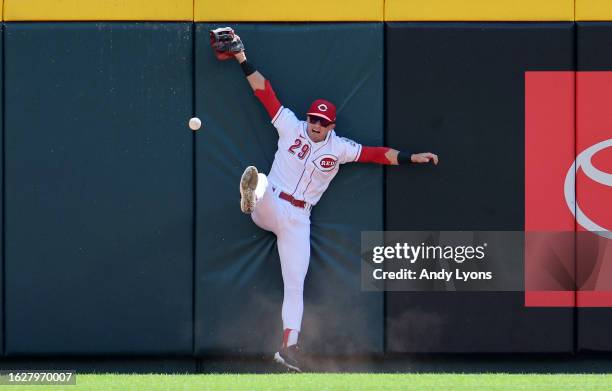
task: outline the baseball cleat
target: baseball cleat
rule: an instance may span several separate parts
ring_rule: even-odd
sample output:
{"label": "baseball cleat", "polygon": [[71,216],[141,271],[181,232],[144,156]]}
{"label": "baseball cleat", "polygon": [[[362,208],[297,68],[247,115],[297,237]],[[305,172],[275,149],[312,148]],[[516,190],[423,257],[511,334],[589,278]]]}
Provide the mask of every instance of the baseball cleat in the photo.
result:
{"label": "baseball cleat", "polygon": [[258,180],[258,172],[255,166],[250,166],[245,169],[242,175],[240,182],[240,189],[241,199],[240,206],[243,213],[249,214],[253,212],[255,205],[255,190],[257,186]]}
{"label": "baseball cleat", "polygon": [[297,344],[287,347],[283,348],[279,351],[275,353],[274,357],[274,361],[284,366],[290,370],[298,373],[302,372],[300,363],[302,354],[301,350]]}

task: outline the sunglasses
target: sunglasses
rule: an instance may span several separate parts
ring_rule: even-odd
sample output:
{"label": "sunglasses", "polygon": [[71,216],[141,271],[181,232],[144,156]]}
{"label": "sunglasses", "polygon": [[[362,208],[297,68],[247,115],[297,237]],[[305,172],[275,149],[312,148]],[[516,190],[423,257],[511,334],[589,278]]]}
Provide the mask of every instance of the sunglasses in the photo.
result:
{"label": "sunglasses", "polygon": [[321,126],[326,127],[333,123],[333,122],[317,116],[308,116],[308,122],[312,124],[320,123]]}

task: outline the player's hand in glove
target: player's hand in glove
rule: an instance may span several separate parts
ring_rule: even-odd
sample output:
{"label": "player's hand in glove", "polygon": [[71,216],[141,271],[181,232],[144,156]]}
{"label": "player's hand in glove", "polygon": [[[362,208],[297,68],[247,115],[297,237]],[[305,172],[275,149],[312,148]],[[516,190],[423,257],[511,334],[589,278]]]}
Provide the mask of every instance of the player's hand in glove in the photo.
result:
{"label": "player's hand in glove", "polygon": [[420,153],[412,154],[411,157],[411,162],[414,163],[427,163],[431,161],[433,161],[433,163],[437,165],[438,163],[438,156],[435,154],[428,152],[424,153]]}
{"label": "player's hand in glove", "polygon": [[225,60],[233,58],[238,54],[244,51],[244,46],[239,36],[235,33],[233,29],[229,27],[217,28],[219,29],[210,30],[210,44],[214,51],[218,60]]}

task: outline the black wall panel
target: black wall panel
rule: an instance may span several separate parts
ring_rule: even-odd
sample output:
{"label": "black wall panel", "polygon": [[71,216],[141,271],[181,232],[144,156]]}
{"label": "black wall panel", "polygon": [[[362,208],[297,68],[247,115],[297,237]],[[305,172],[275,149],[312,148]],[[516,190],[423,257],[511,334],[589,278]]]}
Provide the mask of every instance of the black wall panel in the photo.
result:
{"label": "black wall panel", "polygon": [[[524,223],[524,72],[531,70],[572,70],[574,65],[574,32],[572,23],[388,23],[386,33],[386,141],[390,146],[411,151],[434,151],[440,155],[439,166],[416,166],[406,170],[386,170],[386,230],[523,230]],[[394,352],[570,352],[573,346],[573,308],[525,308],[523,292],[414,293],[387,293],[386,350]]]}
{"label": "black wall panel", "polygon": [[[578,55],[577,60],[578,70],[582,72],[599,72],[603,71],[612,72],[612,53],[610,49],[612,44],[612,22],[579,22],[577,26],[577,35]],[[578,308],[577,318],[578,336],[578,349],[584,351],[612,351],[612,335],[610,331],[612,324],[612,310],[608,299],[606,306],[587,308]],[[598,238],[601,244],[599,247],[603,253],[603,259],[608,265],[612,258],[610,254],[610,240],[607,239],[608,244],[604,245],[606,239]],[[609,101],[602,106],[607,106],[607,113],[600,113],[601,116],[609,118]],[[601,93],[601,98],[609,100],[609,89]],[[587,261],[584,253],[579,252],[577,261]],[[589,271],[586,265],[581,265],[580,269],[584,275]],[[612,132],[607,125],[603,130],[608,132],[608,138],[612,138]],[[603,205],[612,203],[611,199],[602,199]],[[599,280],[605,284],[609,279],[603,276]],[[610,172],[609,168],[601,167],[605,172]],[[587,239],[587,234],[582,234],[582,240]],[[590,216],[599,221],[599,216]],[[609,296],[609,292],[601,292],[605,295]],[[600,270],[605,270],[610,266],[606,266]],[[581,132],[580,126],[576,131]],[[578,86],[580,89],[580,78]]]}
{"label": "black wall panel", "polygon": [[612,52],[608,49],[612,43],[612,35],[610,32],[612,29],[612,22],[576,22],[577,34],[576,33],[577,54],[577,67],[578,71],[612,71]]}
{"label": "black wall panel", "polygon": [[[282,334],[281,314],[282,280],[274,235],[259,229],[248,216],[240,212],[238,187],[240,176],[247,165],[256,165],[262,172],[269,173],[277,143],[277,134],[266,113],[254,96],[236,61],[217,62],[209,46],[208,30],[219,25],[197,24],[196,83],[196,112],[205,125],[197,134],[197,211],[196,354],[227,352],[269,353],[278,349]],[[383,139],[383,24],[348,24],[238,24],[233,26],[244,41],[248,58],[271,82],[281,102],[302,118],[312,100],[323,97],[335,102],[339,110],[336,133],[368,145],[382,145]],[[301,341],[309,352],[324,353],[383,352],[383,298],[381,293],[360,292],[360,230],[382,230],[383,206],[383,171],[381,166],[350,164],[344,166],[311,215],[312,256],[305,286],[305,309]]]}
{"label": "black wall panel", "polygon": [[192,31],[189,23],[7,23],[6,32],[6,354],[192,354],[192,214],[192,135],[185,125],[192,111]]}

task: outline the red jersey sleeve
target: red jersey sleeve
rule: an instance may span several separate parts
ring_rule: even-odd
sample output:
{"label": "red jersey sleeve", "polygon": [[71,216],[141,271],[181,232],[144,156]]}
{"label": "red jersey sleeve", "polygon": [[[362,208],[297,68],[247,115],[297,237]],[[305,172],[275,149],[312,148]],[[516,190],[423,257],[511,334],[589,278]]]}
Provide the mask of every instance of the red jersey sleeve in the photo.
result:
{"label": "red jersey sleeve", "polygon": [[255,96],[258,98],[265,108],[269,115],[271,119],[275,119],[274,118],[282,106],[275,93],[269,81],[265,79],[265,84],[263,90],[258,89],[254,91]]}
{"label": "red jersey sleeve", "polygon": [[390,165],[391,163],[385,155],[391,148],[385,147],[377,147],[363,146],[362,150],[357,162],[366,163],[376,163],[381,164]]}

